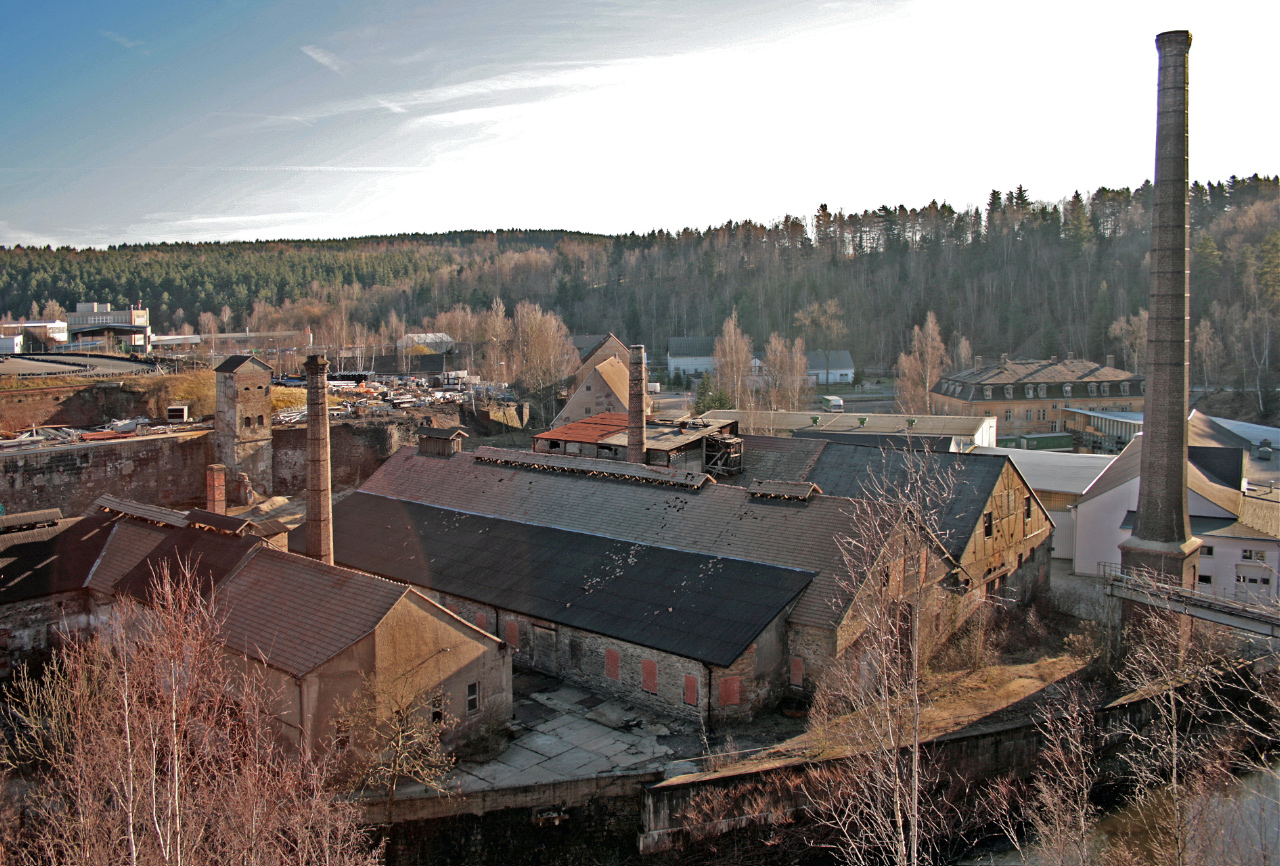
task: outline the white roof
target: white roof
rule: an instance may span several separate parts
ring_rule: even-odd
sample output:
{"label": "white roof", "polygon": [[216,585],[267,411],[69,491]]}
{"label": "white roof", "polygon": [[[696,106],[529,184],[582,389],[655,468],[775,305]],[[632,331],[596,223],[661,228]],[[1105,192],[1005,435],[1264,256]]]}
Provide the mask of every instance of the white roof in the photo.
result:
{"label": "white roof", "polygon": [[1005,455],[1011,459],[1033,490],[1077,494],[1081,494],[1096,480],[1115,458],[1109,455],[1083,454],[978,446],[972,449],[973,453]]}

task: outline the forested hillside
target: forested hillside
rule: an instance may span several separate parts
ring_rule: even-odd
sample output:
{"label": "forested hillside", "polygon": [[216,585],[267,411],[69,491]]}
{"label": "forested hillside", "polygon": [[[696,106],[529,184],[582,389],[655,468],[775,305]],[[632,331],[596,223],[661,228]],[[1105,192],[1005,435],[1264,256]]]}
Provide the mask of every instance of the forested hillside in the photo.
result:
{"label": "forested hillside", "polygon": [[[1073,351],[1093,358],[1135,350],[1111,324],[1140,311],[1147,291],[1151,184],[1132,189],[1102,189],[1058,203],[1035,202],[1026,190],[993,191],[985,209],[960,210],[932,202],[922,208],[887,207],[852,215],[820,208],[812,217],[788,217],[772,225],[734,221],[718,227],[612,237],[560,231],[462,232],[320,241],[140,245],[97,250],[0,248],[0,308],[14,318],[41,314],[50,301],[69,309],[79,299],[147,305],[156,331],[297,327],[308,323],[319,332],[367,333],[391,338],[460,303],[479,309],[499,297],[509,308],[526,299],[559,313],[574,333],[614,332],[664,350],[668,335],[716,334],[733,308],[758,348],[772,331],[799,336],[794,314],[814,302],[837,299],[849,326],[841,340],[865,366],[891,366],[929,310],[936,312],[944,336],[966,335],[975,353],[1045,356]],[[1270,365],[1271,319],[1280,298],[1280,185],[1277,178],[1256,176],[1193,186],[1193,326],[1208,319],[1222,348],[1210,358],[1214,378],[1252,380]]]}

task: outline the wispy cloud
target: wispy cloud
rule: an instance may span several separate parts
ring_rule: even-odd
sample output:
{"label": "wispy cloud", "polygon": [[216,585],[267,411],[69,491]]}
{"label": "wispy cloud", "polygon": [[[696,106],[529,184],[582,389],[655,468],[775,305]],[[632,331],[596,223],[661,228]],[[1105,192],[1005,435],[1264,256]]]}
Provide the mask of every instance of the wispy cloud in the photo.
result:
{"label": "wispy cloud", "polygon": [[[99,31],[101,36],[119,45],[128,50],[140,49],[146,43],[140,40],[130,39],[112,31]],[[149,52],[143,48],[140,53],[148,56]]]}
{"label": "wispy cloud", "polygon": [[319,64],[339,74],[343,74],[347,65],[335,55],[315,45],[302,46],[300,50]]}
{"label": "wispy cloud", "polygon": [[376,103],[393,113],[401,114],[408,113],[408,110],[399,104],[380,98],[375,98]]}

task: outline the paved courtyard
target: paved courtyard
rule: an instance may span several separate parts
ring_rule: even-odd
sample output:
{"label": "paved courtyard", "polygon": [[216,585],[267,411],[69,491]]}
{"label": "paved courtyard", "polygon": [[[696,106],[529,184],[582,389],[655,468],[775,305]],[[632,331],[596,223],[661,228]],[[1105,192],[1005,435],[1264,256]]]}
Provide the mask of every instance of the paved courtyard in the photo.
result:
{"label": "paved courtyard", "polygon": [[518,787],[600,775],[661,769],[687,755],[679,755],[669,746],[659,742],[659,738],[683,732],[692,726],[689,722],[657,722],[640,716],[634,709],[548,678],[525,675],[525,690],[517,686],[515,698],[516,736],[500,756],[485,763],[460,762],[451,773],[447,789],[464,794],[495,788]]}

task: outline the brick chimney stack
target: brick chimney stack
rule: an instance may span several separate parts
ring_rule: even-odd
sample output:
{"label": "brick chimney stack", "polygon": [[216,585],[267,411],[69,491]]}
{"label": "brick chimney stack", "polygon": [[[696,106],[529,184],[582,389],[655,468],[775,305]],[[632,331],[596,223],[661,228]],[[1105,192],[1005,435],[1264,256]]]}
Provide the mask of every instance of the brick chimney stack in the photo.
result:
{"label": "brick chimney stack", "polygon": [[226,466],[222,464],[209,464],[206,471],[206,510],[212,513],[226,515]]}
{"label": "brick chimney stack", "polygon": [[1199,563],[1199,542],[1190,533],[1187,491],[1187,427],[1189,380],[1189,253],[1188,146],[1188,55],[1192,37],[1188,31],[1167,31],[1156,36],[1159,57],[1157,137],[1153,213],[1148,336],[1141,473],[1137,518],[1132,536],[1121,547],[1124,570],[1151,570],[1164,582],[1194,589]]}
{"label": "brick chimney stack", "polygon": [[645,367],[645,347],[641,345],[631,345],[630,352],[628,402],[627,462],[641,464],[645,463],[645,414],[644,407],[646,392],[647,377]]}
{"label": "brick chimney stack", "polygon": [[309,355],[304,366],[307,382],[307,464],[306,547],[307,555],[327,564],[333,564],[330,442],[327,403],[327,390],[326,373],[328,362],[324,355]]}

